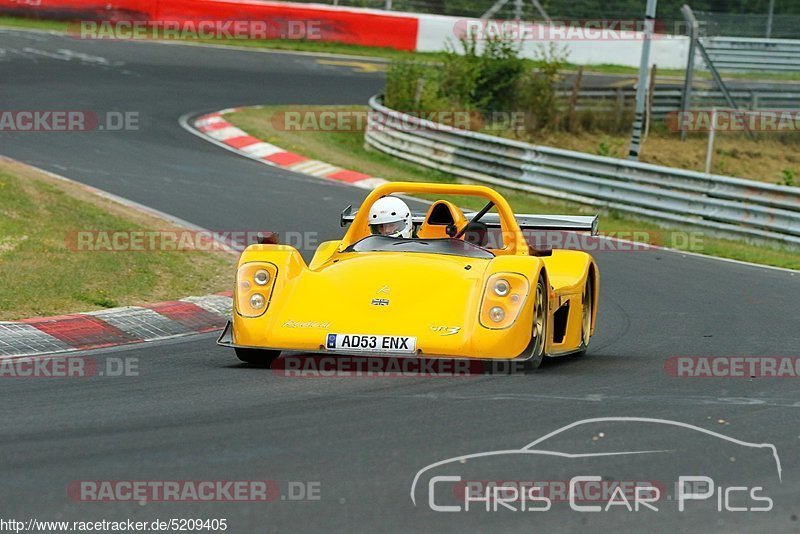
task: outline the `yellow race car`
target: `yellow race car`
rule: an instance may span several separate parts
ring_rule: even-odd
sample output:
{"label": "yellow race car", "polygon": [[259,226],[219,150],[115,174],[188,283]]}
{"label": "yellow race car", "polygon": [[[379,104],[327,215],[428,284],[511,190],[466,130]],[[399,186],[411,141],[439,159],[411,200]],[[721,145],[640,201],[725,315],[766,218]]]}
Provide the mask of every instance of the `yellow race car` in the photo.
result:
{"label": "yellow race car", "polygon": [[[243,251],[238,263],[232,316],[217,343],[234,348],[239,359],[249,363],[269,363],[283,351],[345,355],[526,361],[526,368],[537,369],[544,356],[557,356],[586,351],[594,330],[599,286],[599,270],[590,254],[576,250],[553,250],[529,245],[526,232],[586,232],[596,235],[598,217],[515,215],[507,201],[494,190],[485,186],[391,182],[372,191],[357,212],[348,207],[342,214],[341,224],[350,226],[341,240],[321,243],[309,265],[295,248],[279,244],[253,244]],[[390,195],[418,193],[439,196],[479,196],[488,203],[477,213],[465,213],[452,202],[442,199],[432,203],[426,213],[412,213],[413,235],[402,237],[377,236],[369,219],[373,204]]]}

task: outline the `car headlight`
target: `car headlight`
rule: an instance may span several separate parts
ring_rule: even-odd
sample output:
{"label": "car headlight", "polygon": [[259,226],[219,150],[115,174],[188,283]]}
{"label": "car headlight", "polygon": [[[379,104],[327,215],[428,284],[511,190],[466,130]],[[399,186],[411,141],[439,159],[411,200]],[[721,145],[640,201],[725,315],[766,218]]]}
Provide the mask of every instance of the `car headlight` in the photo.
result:
{"label": "car headlight", "polygon": [[254,273],[254,280],[256,284],[260,286],[264,286],[268,284],[271,278],[270,274],[266,269],[260,269]]}
{"label": "car headlight", "polygon": [[480,311],[480,322],[482,326],[491,329],[504,329],[510,327],[517,319],[528,295],[530,287],[529,281],[525,276],[515,273],[498,273],[489,277],[485,288]]}
{"label": "car headlight", "polygon": [[507,280],[503,279],[498,279],[494,284],[494,290],[495,294],[501,297],[505,297],[510,291],[510,285]]}
{"label": "car headlight", "polygon": [[498,323],[502,322],[505,317],[505,313],[504,309],[498,306],[495,306],[490,309],[489,313],[489,317],[493,322]]}
{"label": "car headlight", "polygon": [[261,262],[247,262],[239,266],[237,273],[235,297],[236,311],[244,317],[257,317],[263,314],[269,306],[270,299],[277,273],[277,267],[271,263]]}
{"label": "car headlight", "polygon": [[251,307],[255,310],[259,310],[264,307],[265,303],[266,303],[265,299],[263,295],[259,293],[254,293],[250,298],[249,303]]}

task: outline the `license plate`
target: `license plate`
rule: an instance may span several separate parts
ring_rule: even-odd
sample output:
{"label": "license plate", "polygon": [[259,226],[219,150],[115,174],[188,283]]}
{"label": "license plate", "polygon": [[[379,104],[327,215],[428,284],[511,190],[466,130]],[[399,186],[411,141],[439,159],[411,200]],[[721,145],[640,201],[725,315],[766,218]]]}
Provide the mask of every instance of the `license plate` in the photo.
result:
{"label": "license plate", "polygon": [[416,337],[399,336],[366,335],[346,334],[327,334],[326,343],[326,348],[333,351],[372,352],[413,353],[416,351]]}

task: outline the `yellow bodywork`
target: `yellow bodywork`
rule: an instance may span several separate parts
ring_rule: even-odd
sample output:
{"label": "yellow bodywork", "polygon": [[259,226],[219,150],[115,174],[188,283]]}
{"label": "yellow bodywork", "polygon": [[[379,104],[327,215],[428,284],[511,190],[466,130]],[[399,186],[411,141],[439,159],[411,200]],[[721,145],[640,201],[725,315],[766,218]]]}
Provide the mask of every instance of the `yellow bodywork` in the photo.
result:
{"label": "yellow bodywork", "polygon": [[[593,276],[594,303],[597,295],[597,269],[590,255],[579,251],[555,250],[551,256],[532,256],[507,200],[490,188],[479,186],[393,182],[379,187],[367,197],[342,240],[322,243],[308,266],[296,249],[285,245],[251,245],[241,254],[234,298],[232,345],[240,347],[309,352],[324,351],[327,333],[416,337],[417,356],[498,359],[525,358],[531,342],[534,317],[533,293],[541,276],[545,281],[548,317],[569,302],[566,330],[557,344],[553,338],[554,320],[548,320],[545,353],[555,355],[582,349],[581,304],[587,277]],[[367,216],[372,202],[386,195],[400,192],[451,195],[477,195],[493,202],[500,216],[505,247],[491,250],[495,257],[482,258],[419,252],[353,252],[346,249],[369,235]],[[499,277],[511,283],[510,297],[498,305],[506,307],[506,320],[493,324],[486,317],[498,297],[489,291],[488,282]],[[250,302],[256,292],[267,300],[262,309],[253,309]],[[269,281],[261,286],[254,278],[258,272]],[[375,299],[388,301],[388,305],[375,305]],[[592,309],[593,326],[596,306]],[[430,228],[432,238],[437,228]]]}

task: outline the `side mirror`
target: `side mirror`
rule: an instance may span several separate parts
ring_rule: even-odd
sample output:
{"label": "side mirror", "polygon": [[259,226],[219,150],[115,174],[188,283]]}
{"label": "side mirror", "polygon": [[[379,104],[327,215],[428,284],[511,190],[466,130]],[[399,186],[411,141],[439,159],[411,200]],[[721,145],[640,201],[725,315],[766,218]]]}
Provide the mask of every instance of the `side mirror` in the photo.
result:
{"label": "side mirror", "polygon": [[275,232],[258,232],[257,237],[257,243],[263,245],[269,244],[274,245],[279,244],[279,235]]}
{"label": "side mirror", "polygon": [[485,247],[488,243],[488,227],[483,222],[477,221],[479,222],[469,222],[463,235],[464,241],[480,247]]}
{"label": "side mirror", "polygon": [[352,205],[348,205],[341,213],[340,222],[340,227],[344,227],[353,221],[355,217],[355,213],[352,208]]}

